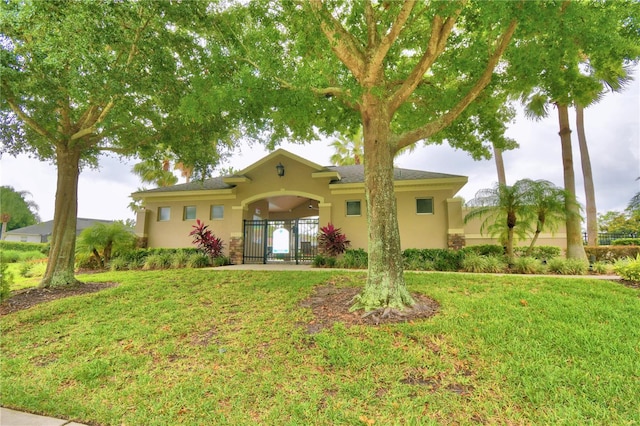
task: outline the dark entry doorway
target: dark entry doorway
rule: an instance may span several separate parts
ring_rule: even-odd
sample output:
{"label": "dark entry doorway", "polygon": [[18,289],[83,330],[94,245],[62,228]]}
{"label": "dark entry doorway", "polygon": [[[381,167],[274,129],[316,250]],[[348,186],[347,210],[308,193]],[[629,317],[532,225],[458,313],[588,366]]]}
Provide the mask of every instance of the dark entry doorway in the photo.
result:
{"label": "dark entry doorway", "polygon": [[311,219],[269,220],[244,220],[244,239],[243,264],[289,263],[311,263],[317,253],[317,239],[319,228],[319,218]]}

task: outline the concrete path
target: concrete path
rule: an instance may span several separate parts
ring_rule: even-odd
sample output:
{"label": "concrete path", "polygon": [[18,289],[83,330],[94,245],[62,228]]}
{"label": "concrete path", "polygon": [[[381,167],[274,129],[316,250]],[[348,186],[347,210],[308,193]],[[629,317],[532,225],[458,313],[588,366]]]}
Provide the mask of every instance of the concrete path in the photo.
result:
{"label": "concrete path", "polygon": [[0,426],[87,426],[79,423],[34,414],[21,412],[2,407],[0,407]]}

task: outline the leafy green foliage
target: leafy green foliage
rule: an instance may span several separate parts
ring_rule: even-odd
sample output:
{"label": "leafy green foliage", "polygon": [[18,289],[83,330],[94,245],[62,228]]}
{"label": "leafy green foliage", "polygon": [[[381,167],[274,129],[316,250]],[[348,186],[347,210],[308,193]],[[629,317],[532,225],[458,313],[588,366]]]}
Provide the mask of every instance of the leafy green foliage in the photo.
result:
{"label": "leafy green foliage", "polygon": [[589,258],[593,258],[597,261],[603,261],[608,263],[612,263],[617,260],[627,257],[636,257],[640,252],[640,246],[598,246],[596,247],[586,246],[585,250]]}
{"label": "leafy green foliage", "polygon": [[621,277],[626,280],[640,282],[640,253],[635,259],[627,258],[621,259],[615,262],[614,267],[614,271]]}
{"label": "leafy green foliage", "polygon": [[36,243],[20,242],[4,241],[0,241],[0,252],[9,251],[24,251],[28,252],[35,251],[45,254],[48,254],[49,244],[45,243]]}
{"label": "leafy green foliage", "polygon": [[78,237],[76,248],[76,252],[92,256],[98,268],[104,268],[111,260],[113,254],[122,251],[130,251],[135,245],[135,234],[122,222],[117,221],[110,224],[101,223],[99,222],[83,230]]}
{"label": "leafy green foliage", "polygon": [[633,246],[640,246],[640,238],[622,238],[614,240],[613,240],[610,245],[618,246],[622,245]]}
{"label": "leafy green foliage", "polygon": [[360,248],[358,249],[346,249],[343,256],[338,261],[338,265],[345,268],[352,269],[366,269],[368,265],[368,254],[364,249]]}
{"label": "leafy green foliage", "polygon": [[510,269],[515,273],[522,274],[540,274],[546,272],[546,268],[538,258],[525,256],[523,257],[517,257],[513,259]]}
{"label": "leafy green foliage", "polygon": [[345,252],[346,249],[350,246],[350,242],[342,232],[340,228],[336,228],[331,222],[326,226],[321,227],[318,237],[318,246],[321,253],[326,254],[330,256],[335,257]]}
{"label": "leafy green foliage", "polygon": [[0,302],[4,301],[10,295],[11,287],[13,280],[13,276],[8,270],[8,264],[4,262],[0,262]]}
{"label": "leafy green foliage", "polygon": [[583,261],[579,259],[570,259],[554,258],[548,261],[548,267],[550,272],[555,274],[564,275],[585,275],[588,271],[588,263]]}
{"label": "leafy green foliage", "polygon": [[199,250],[200,250],[212,259],[222,256],[222,253],[224,246],[222,239],[218,237],[216,237],[204,222],[197,219],[196,224],[192,226],[193,230],[188,235],[193,237],[193,244],[197,246]]}
{"label": "leafy green foliage", "polygon": [[7,224],[7,231],[24,227],[36,224],[40,221],[37,204],[31,200],[27,200],[27,197],[31,195],[28,191],[16,191],[12,186],[0,186],[0,215],[8,215],[10,219]]}
{"label": "leafy green foliage", "polygon": [[514,253],[518,256],[526,256],[535,258],[541,260],[548,260],[557,257],[561,256],[561,248],[554,246],[535,246],[533,247],[518,247],[514,248]]}
{"label": "leafy green foliage", "polygon": [[504,247],[494,244],[485,244],[481,245],[477,245],[464,247],[462,250],[466,253],[471,252],[481,255],[486,256],[502,256],[504,253]]}

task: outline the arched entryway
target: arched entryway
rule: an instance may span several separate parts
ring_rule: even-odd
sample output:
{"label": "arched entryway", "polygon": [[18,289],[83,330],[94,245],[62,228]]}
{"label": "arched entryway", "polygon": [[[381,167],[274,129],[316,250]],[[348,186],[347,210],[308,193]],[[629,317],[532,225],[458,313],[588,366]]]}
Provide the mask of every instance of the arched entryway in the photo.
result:
{"label": "arched entryway", "polygon": [[243,220],[243,253],[242,264],[255,263],[292,263],[296,264],[312,262],[317,253],[317,239],[319,228],[319,201],[308,194],[269,194],[258,199],[246,200],[247,214]]}

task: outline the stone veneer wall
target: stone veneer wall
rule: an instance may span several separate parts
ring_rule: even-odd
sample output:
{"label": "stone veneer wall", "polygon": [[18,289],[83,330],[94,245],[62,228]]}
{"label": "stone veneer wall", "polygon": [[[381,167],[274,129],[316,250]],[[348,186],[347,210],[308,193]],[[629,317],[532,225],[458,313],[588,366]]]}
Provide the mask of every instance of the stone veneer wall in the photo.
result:
{"label": "stone veneer wall", "polygon": [[229,256],[231,264],[242,264],[243,260],[243,237],[231,237],[229,244]]}
{"label": "stone veneer wall", "polygon": [[466,246],[466,242],[465,235],[455,234],[449,234],[448,237],[448,248],[450,249],[459,250],[465,247]]}

